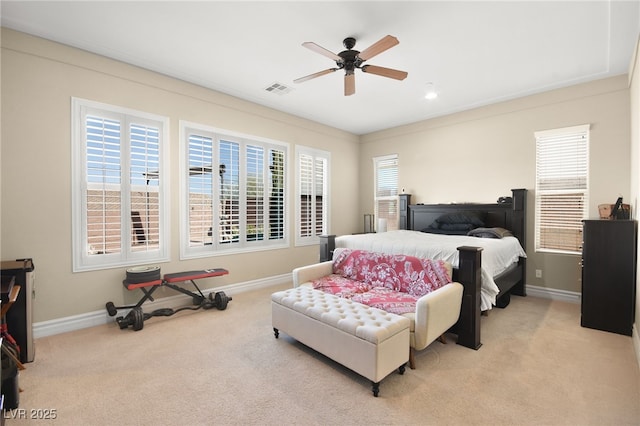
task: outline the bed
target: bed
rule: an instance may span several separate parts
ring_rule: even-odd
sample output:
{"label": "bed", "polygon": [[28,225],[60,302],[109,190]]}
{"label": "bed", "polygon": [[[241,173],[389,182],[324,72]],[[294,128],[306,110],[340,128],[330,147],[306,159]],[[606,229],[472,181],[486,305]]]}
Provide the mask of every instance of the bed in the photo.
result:
{"label": "bed", "polygon": [[[500,198],[501,202],[490,204],[467,203],[459,204],[410,204],[410,194],[400,194],[400,230],[387,232],[338,236],[322,236],[321,241],[321,261],[331,259],[333,248],[342,247],[447,260],[454,266],[454,280],[463,283],[464,293],[460,320],[454,329],[458,336],[459,344],[475,349],[480,348],[480,314],[489,311],[494,306],[504,309],[509,303],[511,294],[526,296],[526,255],[525,251],[526,217],[526,189],[513,189],[511,197]],[[454,225],[446,226],[439,223],[442,218],[474,217],[482,217],[482,222],[474,223],[477,233],[487,236],[483,231],[499,232],[501,238],[482,238],[466,235],[471,228]]]}

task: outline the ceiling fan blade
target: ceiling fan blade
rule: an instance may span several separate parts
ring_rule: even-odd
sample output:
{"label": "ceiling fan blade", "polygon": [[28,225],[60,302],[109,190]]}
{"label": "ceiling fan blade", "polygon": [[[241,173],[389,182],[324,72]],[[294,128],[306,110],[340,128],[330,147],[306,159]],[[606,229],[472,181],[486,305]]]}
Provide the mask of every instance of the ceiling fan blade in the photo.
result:
{"label": "ceiling fan blade", "polygon": [[338,69],[336,68],[331,68],[325,70],[308,75],[294,80],[294,83],[301,83],[317,77],[318,77],[334,72]]}
{"label": "ceiling fan blade", "polygon": [[398,80],[404,80],[408,76],[408,72],[387,68],[378,66],[370,65],[366,65],[361,67],[362,71],[368,73],[374,74]]}
{"label": "ceiling fan blade", "polygon": [[397,38],[390,35],[387,35],[375,43],[358,54],[358,56],[363,62],[381,53],[400,43]]}
{"label": "ceiling fan blade", "polygon": [[349,96],[355,94],[355,75],[352,73],[345,75],[345,81],[344,94],[345,96]]}
{"label": "ceiling fan blade", "polygon": [[336,54],[320,46],[313,42],[305,42],[301,45],[317,53],[319,53],[335,61],[339,61],[343,59],[342,58]]}

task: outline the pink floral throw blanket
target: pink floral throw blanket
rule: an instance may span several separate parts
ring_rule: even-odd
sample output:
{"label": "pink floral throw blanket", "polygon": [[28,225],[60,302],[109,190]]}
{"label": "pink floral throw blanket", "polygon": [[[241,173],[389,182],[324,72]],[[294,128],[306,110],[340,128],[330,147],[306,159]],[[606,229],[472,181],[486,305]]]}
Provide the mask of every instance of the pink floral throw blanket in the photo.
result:
{"label": "pink floral throw blanket", "polygon": [[313,282],[314,288],[394,313],[403,314],[415,311],[415,302],[422,296],[451,282],[445,262],[441,260],[423,259],[410,256],[379,253],[360,250],[342,249],[337,255],[333,262],[333,274],[322,278]]}

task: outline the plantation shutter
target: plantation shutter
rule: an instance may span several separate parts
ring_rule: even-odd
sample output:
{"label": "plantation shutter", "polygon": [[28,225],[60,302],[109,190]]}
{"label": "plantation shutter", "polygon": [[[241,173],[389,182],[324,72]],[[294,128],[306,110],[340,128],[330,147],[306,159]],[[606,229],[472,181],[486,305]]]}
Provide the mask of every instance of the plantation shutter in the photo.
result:
{"label": "plantation shutter", "polygon": [[285,193],[286,151],[266,142],[235,136],[218,135],[211,130],[185,126],[183,130],[188,144],[188,196],[185,214],[189,221],[184,228],[185,238],[181,249],[186,257],[208,255],[213,251],[236,250],[251,250],[255,247],[280,245],[285,239]]}
{"label": "plantation shutter", "polygon": [[239,243],[240,213],[240,147],[238,143],[224,140],[219,140],[219,147],[220,172],[221,184],[221,191],[219,197],[220,209],[219,213],[218,236],[218,242],[222,244]]}
{"label": "plantation shutter", "polygon": [[72,97],[72,212],[73,272],[94,270],[166,260],[168,251],[165,238],[167,234],[166,203],[167,198],[162,190],[166,180],[163,169],[166,147],[163,143],[169,118]]}
{"label": "plantation shutter", "polygon": [[213,156],[213,138],[194,134],[189,134],[188,139],[188,215],[189,246],[200,246],[211,245],[213,241],[213,211],[214,177],[212,172]]}
{"label": "plantation shutter", "polygon": [[536,143],[536,251],[545,251],[565,253],[580,253],[582,244],[582,220],[588,217],[588,173],[589,125],[538,132],[535,133]]}
{"label": "plantation shutter", "polygon": [[302,238],[319,236],[327,232],[325,228],[327,210],[326,206],[327,200],[325,195],[328,163],[327,159],[321,157],[303,153],[299,155],[298,163],[299,175],[299,222],[298,237]]}
{"label": "plantation shutter", "polygon": [[398,159],[397,155],[388,155],[390,156],[374,157],[375,193],[375,216],[379,225],[381,219],[385,219],[387,223],[387,230],[398,230]]}
{"label": "plantation shutter", "polygon": [[85,247],[86,254],[91,256],[122,252],[121,232],[122,228],[121,210],[122,196],[121,186],[122,162],[120,154],[121,150],[122,126],[121,121],[97,116],[87,115],[85,119],[86,139],[86,177],[87,181],[86,200],[86,233],[87,239]]}
{"label": "plantation shutter", "polygon": [[133,123],[129,126],[130,146],[130,182],[131,186],[130,199],[132,223],[131,250],[135,252],[156,250],[160,240],[160,196],[159,192],[160,180],[160,128],[143,124]]}
{"label": "plantation shutter", "polygon": [[269,200],[269,240],[281,240],[285,239],[285,172],[286,165],[285,161],[286,155],[285,151],[277,149],[270,149],[270,157],[269,168],[271,176]]}
{"label": "plantation shutter", "polygon": [[313,190],[313,156],[302,154],[299,159],[299,185],[300,197],[299,201],[300,205],[300,212],[299,237],[308,237],[312,235],[313,219],[313,204],[312,200]]}
{"label": "plantation shutter", "polygon": [[326,233],[325,224],[326,207],[325,186],[325,181],[327,174],[327,160],[324,158],[316,158],[314,162],[314,184],[315,222],[315,235],[321,235]]}
{"label": "plantation shutter", "polygon": [[246,167],[247,171],[246,196],[246,237],[247,241],[260,241],[264,239],[265,202],[264,197],[264,148],[258,146],[248,145],[246,149]]}

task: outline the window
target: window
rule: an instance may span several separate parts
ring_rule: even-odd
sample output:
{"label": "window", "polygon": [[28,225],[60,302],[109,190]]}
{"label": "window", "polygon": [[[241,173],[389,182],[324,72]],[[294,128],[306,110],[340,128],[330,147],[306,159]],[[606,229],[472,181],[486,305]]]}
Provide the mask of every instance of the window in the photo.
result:
{"label": "window", "polygon": [[399,219],[398,207],[399,203],[398,198],[398,156],[394,154],[386,156],[378,157],[373,157],[374,167],[374,186],[375,190],[374,199],[374,204],[375,216],[377,219],[377,230],[380,231],[381,220],[385,222],[388,230],[397,230]]}
{"label": "window", "polygon": [[535,248],[539,251],[578,254],[581,250],[582,240],[582,220],[588,217],[588,176],[589,124],[566,128],[536,132],[536,199]]}
{"label": "window", "polygon": [[81,271],[168,260],[168,242],[166,205],[168,201],[163,165],[165,161],[164,142],[168,128],[168,118],[84,100],[72,98],[73,152],[72,165],[73,271]]}
{"label": "window", "polygon": [[214,254],[265,249],[287,245],[286,224],[286,168],[287,148],[285,144],[250,136],[246,136],[181,121],[181,152],[183,156],[181,170],[183,194],[183,208],[181,256],[185,258],[209,256]]}
{"label": "window", "polygon": [[318,236],[329,233],[329,175],[330,153],[323,151],[297,146],[296,150],[297,168],[297,184],[296,198],[297,202],[296,245],[318,244]]}

